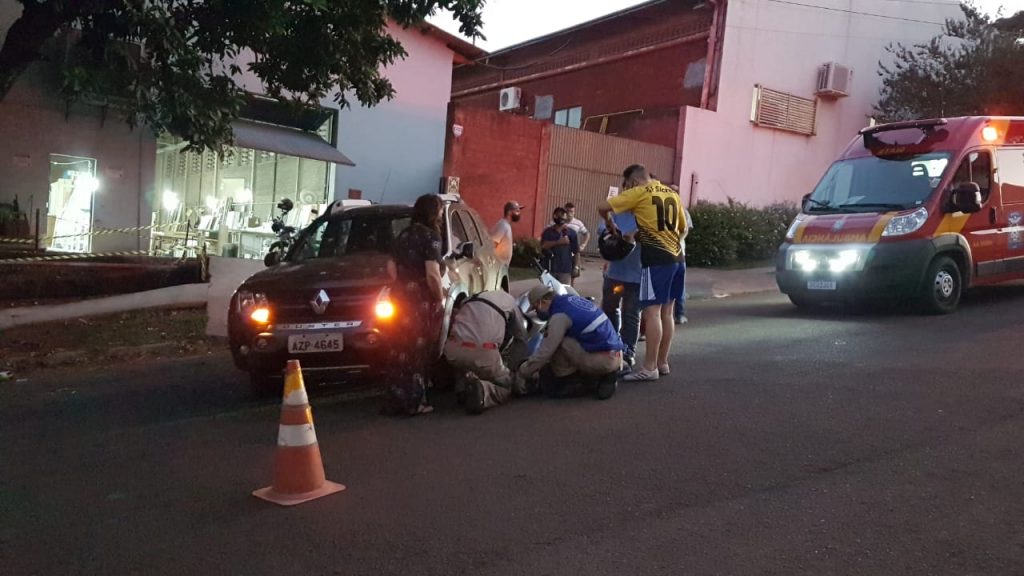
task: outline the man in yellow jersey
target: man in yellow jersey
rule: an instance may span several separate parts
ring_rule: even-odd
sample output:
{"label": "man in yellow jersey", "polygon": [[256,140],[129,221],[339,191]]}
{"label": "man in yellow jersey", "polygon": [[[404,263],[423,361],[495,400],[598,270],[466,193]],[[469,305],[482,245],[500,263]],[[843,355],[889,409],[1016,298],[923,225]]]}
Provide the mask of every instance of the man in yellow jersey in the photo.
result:
{"label": "man in yellow jersey", "polygon": [[617,229],[611,217],[613,213],[632,212],[637,222],[638,230],[636,236],[641,252],[642,273],[639,297],[645,323],[646,355],[642,366],[624,377],[623,381],[653,381],[670,372],[668,357],[674,332],[673,304],[676,299],[682,296],[683,286],[681,235],[686,228],[686,219],[677,193],[651,177],[647,169],[640,164],[627,167],[623,174],[627,189],[620,194],[601,203],[598,209],[609,231]]}

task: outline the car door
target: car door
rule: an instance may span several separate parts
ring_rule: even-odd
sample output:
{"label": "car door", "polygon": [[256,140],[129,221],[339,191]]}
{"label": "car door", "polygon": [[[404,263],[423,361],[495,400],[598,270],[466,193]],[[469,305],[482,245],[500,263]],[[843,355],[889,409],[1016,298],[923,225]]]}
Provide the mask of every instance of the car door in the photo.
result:
{"label": "car door", "polygon": [[494,243],[487,228],[477,213],[468,209],[465,213],[468,222],[476,229],[481,240],[477,253],[482,265],[482,279],[486,290],[501,290],[501,266],[496,255]]}
{"label": "car door", "polygon": [[998,191],[993,192],[993,164],[991,151],[980,148],[966,152],[954,175],[950,189],[955,189],[957,185],[970,182],[978,184],[982,197],[982,208],[979,212],[968,215],[960,232],[968,240],[974,265],[974,275],[979,281],[984,281],[1001,272],[1003,250],[1000,244],[1000,229],[1004,227],[1005,217]]}
{"label": "car door", "polygon": [[1000,235],[1000,249],[1003,259],[1002,272],[1019,276],[1024,274],[1024,148],[1003,148],[996,151],[997,171],[1002,209],[1005,214],[1005,223]]}
{"label": "car door", "polygon": [[458,209],[453,212],[453,231],[462,238],[464,242],[470,242],[474,247],[474,254],[472,259],[460,258],[458,268],[459,274],[468,281],[470,293],[474,294],[484,291],[486,284],[483,276],[482,245],[482,239],[479,232],[473,222],[471,216],[464,210]]}

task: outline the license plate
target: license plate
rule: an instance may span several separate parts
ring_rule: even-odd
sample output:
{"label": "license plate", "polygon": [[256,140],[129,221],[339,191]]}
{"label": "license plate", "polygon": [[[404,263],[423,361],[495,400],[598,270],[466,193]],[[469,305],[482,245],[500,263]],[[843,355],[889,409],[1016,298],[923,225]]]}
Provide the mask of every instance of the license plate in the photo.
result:
{"label": "license plate", "polygon": [[815,280],[807,281],[807,288],[810,290],[837,290],[837,285],[836,281]]}
{"label": "license plate", "polygon": [[311,334],[295,335],[289,336],[288,343],[288,347],[289,353],[297,354],[312,353],[337,352],[343,350],[343,336],[339,333],[322,333],[320,334]]}

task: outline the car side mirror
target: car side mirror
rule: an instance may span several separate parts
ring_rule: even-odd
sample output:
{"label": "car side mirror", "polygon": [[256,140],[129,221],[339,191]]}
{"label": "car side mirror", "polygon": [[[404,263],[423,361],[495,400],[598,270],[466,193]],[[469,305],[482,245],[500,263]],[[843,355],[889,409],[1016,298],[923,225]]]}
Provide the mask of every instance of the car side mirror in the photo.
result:
{"label": "car side mirror", "polygon": [[471,242],[466,242],[462,244],[459,253],[461,258],[469,259],[473,259],[475,256],[475,245]]}
{"label": "car side mirror", "polygon": [[802,212],[806,213],[807,211],[809,200],[812,194],[813,193],[808,193],[801,197],[801,202],[800,207]]}
{"label": "car side mirror", "polygon": [[279,257],[279,252],[276,250],[266,253],[264,259],[264,263],[266,267],[272,267],[276,265],[280,262]]}
{"label": "car side mirror", "polygon": [[957,185],[953,190],[950,196],[950,205],[954,211],[966,213],[975,213],[980,211],[982,207],[982,197],[980,188],[978,184],[974,182],[966,182]]}

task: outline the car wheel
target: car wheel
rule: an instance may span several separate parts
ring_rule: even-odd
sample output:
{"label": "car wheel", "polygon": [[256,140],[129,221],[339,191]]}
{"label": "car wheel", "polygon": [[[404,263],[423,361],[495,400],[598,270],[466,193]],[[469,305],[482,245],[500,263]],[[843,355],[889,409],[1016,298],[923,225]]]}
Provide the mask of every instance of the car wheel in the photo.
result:
{"label": "car wheel", "polygon": [[257,372],[250,372],[250,388],[254,397],[259,398],[268,398],[276,396],[280,396],[283,392],[283,384],[280,378]]}
{"label": "car wheel", "polygon": [[926,313],[933,314],[949,314],[957,308],[962,294],[962,276],[959,268],[955,261],[946,256],[938,256],[931,263],[925,276],[923,285],[921,289],[921,303]]}

